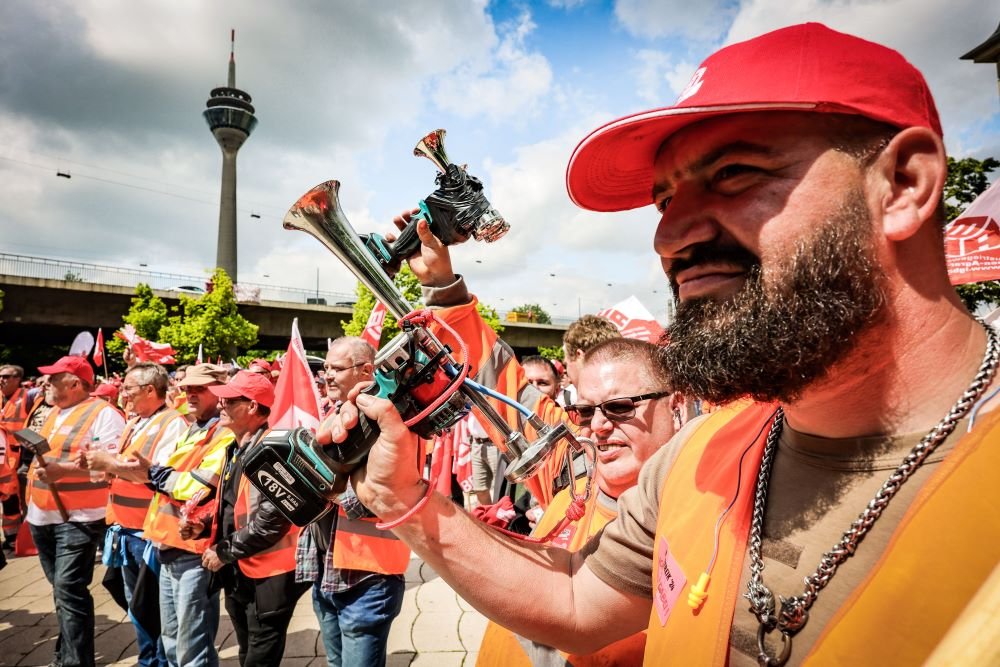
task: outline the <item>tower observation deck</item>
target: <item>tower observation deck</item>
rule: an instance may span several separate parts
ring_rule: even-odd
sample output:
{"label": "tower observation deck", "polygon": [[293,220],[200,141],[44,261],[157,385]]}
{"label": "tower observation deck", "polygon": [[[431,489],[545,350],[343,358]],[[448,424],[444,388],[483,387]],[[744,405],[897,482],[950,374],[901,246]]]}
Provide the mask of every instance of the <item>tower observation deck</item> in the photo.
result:
{"label": "tower observation deck", "polygon": [[233,281],[237,282],[236,161],[237,153],[257,124],[251,97],[248,93],[236,88],[234,51],[235,31],[231,31],[231,48],[227,85],[212,90],[203,115],[221,149],[223,157],[217,252],[216,266],[224,269]]}

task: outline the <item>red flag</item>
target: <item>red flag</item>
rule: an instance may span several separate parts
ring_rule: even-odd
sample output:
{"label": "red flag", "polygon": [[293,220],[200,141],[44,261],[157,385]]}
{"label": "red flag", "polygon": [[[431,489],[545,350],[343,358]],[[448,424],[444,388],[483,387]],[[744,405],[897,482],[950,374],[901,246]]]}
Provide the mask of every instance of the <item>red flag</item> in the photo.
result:
{"label": "red flag", "polygon": [[317,428],[321,420],[320,398],[307,361],[303,343],[299,332],[296,317],[293,321],[291,337],[286,356],[282,360],[282,369],[275,387],[275,397],[268,421],[272,429],[289,429],[298,427]]}
{"label": "red flag", "polygon": [[170,344],[154,343],[146,340],[137,334],[134,325],[126,324],[122,329],[116,332],[115,336],[127,342],[139,362],[147,361],[160,364],[175,364],[174,351]]}
{"label": "red flag", "polygon": [[375,306],[372,310],[365,328],[360,337],[371,345],[373,348],[378,349],[387,309],[381,301],[377,301]]}
{"label": "red flag", "polygon": [[946,227],[945,236],[946,257],[951,283],[955,285],[1000,279],[1000,179],[988,189],[977,197],[960,216]]}
{"label": "red flag", "polygon": [[96,339],[95,349],[92,357],[95,366],[100,367],[104,365],[104,342],[102,330],[100,327]]}

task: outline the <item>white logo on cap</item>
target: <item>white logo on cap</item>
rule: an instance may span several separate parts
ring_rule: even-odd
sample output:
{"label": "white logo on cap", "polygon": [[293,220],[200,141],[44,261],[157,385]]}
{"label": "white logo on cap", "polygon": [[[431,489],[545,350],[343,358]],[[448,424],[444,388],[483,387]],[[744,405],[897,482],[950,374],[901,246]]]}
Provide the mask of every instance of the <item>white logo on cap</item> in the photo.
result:
{"label": "white logo on cap", "polygon": [[707,68],[701,67],[695,72],[690,81],[675,102],[675,106],[681,103],[698,92],[703,83],[705,73]]}

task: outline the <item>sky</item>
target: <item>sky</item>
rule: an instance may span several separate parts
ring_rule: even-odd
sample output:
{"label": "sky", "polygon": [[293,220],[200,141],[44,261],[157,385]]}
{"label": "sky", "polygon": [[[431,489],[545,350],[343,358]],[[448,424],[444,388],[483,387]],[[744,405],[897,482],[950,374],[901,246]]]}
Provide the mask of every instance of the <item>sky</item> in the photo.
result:
{"label": "sky", "polygon": [[670,292],[651,243],[658,216],[652,206],[614,215],[576,209],[565,193],[565,166],[574,147],[589,131],[619,116],[672,104],[701,61],[715,49],[793,23],[816,21],[895,48],[925,73],[940,109],[950,156],[1000,157],[1000,108],[995,67],[959,59],[990,36],[1000,18],[993,0],[549,0],[545,2],[485,2],[481,0],[404,0],[384,2],[236,0],[4,0],[0,5],[0,252],[67,259],[207,277],[215,261],[222,154],[201,115],[212,88],[226,84],[231,29],[235,29],[236,84],[252,96],[259,124],[238,155],[238,282],[352,293],[356,281],[312,236],[280,227],[285,211],[313,185],[336,178],[345,215],[357,232],[390,232],[392,218],[435,190],[433,163],[411,154],[417,141],[430,130],[445,128],[447,155],[484,182],[488,198],[512,226],[509,234],[493,244],[470,242],[453,249],[454,264],[480,299],[502,312],[520,304],[537,303],[557,318],[573,318],[637,296],[662,322]]}

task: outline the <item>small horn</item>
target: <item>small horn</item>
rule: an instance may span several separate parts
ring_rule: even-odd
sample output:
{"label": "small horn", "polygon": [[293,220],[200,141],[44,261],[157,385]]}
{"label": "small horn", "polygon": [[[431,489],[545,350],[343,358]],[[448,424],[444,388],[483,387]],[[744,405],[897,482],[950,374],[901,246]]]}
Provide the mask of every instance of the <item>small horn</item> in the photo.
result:
{"label": "small horn", "polygon": [[444,138],[447,132],[443,129],[438,129],[427,134],[417,143],[414,149],[414,156],[418,157],[422,156],[431,160],[440,172],[445,173],[450,162],[444,147]]}

